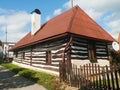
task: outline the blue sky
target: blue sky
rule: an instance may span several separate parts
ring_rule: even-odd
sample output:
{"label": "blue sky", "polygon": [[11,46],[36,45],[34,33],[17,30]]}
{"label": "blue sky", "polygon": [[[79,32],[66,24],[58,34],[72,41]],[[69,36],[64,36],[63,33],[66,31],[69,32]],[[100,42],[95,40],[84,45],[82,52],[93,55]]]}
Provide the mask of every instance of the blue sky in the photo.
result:
{"label": "blue sky", "polygon": [[52,14],[55,9],[60,8],[61,8],[63,4],[69,1],[70,0],[45,0],[47,1],[41,0],[23,0],[25,1],[17,0],[1,0],[0,3],[0,8],[8,10],[22,11],[26,11],[27,13],[31,13],[32,11],[33,10],[37,8],[40,9],[43,15],[42,16],[43,22],[45,22],[45,16],[48,15]]}
{"label": "blue sky", "polygon": [[0,7],[1,5],[1,8],[9,9],[20,10],[25,10],[29,12],[30,11],[34,9],[35,8],[41,8],[42,10],[46,10],[43,8],[49,9],[46,11],[50,10],[50,11],[55,9],[56,8],[63,6],[61,5],[68,1],[69,0],[60,0],[62,1],[58,0],[50,0],[52,1],[48,0],[44,1],[45,0],[21,0],[23,1],[19,0],[1,0]]}
{"label": "blue sky", "polygon": [[[7,23],[8,37],[8,41],[17,42],[29,32],[30,32],[30,22],[31,22],[30,18],[30,14],[33,10],[37,8],[41,10],[42,14],[42,23],[43,23],[58,15],[67,10],[72,7],[71,6],[70,0],[0,0],[0,40],[5,41],[5,33],[6,25]],[[109,33],[116,39],[117,39],[118,34],[120,31],[120,17],[119,19],[120,13],[120,0],[100,0],[73,0],[74,2],[74,6],[77,5],[79,6],[92,18],[100,25]]]}

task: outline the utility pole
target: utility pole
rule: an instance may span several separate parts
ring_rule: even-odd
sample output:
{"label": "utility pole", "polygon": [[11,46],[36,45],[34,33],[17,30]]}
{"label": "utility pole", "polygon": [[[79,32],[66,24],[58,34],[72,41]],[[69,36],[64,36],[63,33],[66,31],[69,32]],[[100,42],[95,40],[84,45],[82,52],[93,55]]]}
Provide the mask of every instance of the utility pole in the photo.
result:
{"label": "utility pole", "polygon": [[7,23],[5,26],[5,36],[6,36],[5,40],[6,38],[5,42],[4,51],[5,51],[5,55],[4,59],[7,60],[7,55],[8,49],[7,36]]}
{"label": "utility pole", "polygon": [[6,45],[7,43],[7,23],[5,28],[6,40]]}
{"label": "utility pole", "polygon": [[73,9],[73,0],[71,0],[71,6]]}

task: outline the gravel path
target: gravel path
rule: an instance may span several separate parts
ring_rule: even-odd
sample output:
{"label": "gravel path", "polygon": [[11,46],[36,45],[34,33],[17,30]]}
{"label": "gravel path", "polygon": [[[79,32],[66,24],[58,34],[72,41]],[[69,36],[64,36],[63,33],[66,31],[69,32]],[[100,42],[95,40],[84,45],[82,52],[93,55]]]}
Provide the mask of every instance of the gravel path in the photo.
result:
{"label": "gravel path", "polygon": [[46,89],[42,86],[35,83],[25,78],[18,75],[16,75],[16,74],[1,66],[0,67],[0,90],[48,90]]}

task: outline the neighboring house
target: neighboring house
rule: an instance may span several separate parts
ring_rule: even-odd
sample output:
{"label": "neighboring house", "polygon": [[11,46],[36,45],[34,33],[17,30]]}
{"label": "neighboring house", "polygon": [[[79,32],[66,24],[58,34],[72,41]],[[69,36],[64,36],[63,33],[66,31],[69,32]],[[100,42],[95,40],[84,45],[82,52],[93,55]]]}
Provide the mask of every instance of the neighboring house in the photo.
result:
{"label": "neighboring house", "polygon": [[97,63],[103,66],[105,65],[109,65],[109,56],[108,45],[111,45],[114,40],[111,35],[110,35],[101,27],[84,12],[79,6],[76,6],[56,17],[41,25],[39,21],[40,17],[38,16],[42,13],[37,9],[35,10],[32,15],[32,31],[29,33],[17,43],[15,45],[10,51],[14,51],[14,61],[17,62],[25,64],[43,68],[47,69],[58,70],[59,68],[59,62],[67,62],[79,65],[82,65],[90,63]]}
{"label": "neighboring house", "polygon": [[9,58],[7,59],[13,59],[13,51],[7,51],[12,48],[15,44],[14,42],[6,42],[8,43],[4,42],[2,44],[3,57],[3,59]]}
{"label": "neighboring house", "polygon": [[0,39],[0,62],[2,59],[3,52],[2,49],[2,43]]}
{"label": "neighboring house", "polygon": [[2,59],[3,55],[2,46],[0,46],[0,62]]}

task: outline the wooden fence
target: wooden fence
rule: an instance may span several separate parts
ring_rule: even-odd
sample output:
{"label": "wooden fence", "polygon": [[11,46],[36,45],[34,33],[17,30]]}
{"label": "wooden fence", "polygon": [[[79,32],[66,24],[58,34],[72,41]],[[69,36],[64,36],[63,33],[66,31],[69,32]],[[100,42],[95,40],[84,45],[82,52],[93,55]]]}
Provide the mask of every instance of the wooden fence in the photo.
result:
{"label": "wooden fence", "polygon": [[75,65],[69,65],[66,63],[60,63],[60,69],[59,67],[60,75],[60,81],[64,81],[70,85],[71,86],[77,87],[81,89],[79,90],[120,90],[120,67],[119,65],[117,66],[113,66],[115,65],[110,66],[100,67],[99,65],[95,64],[89,64],[82,66],[78,67]]}

